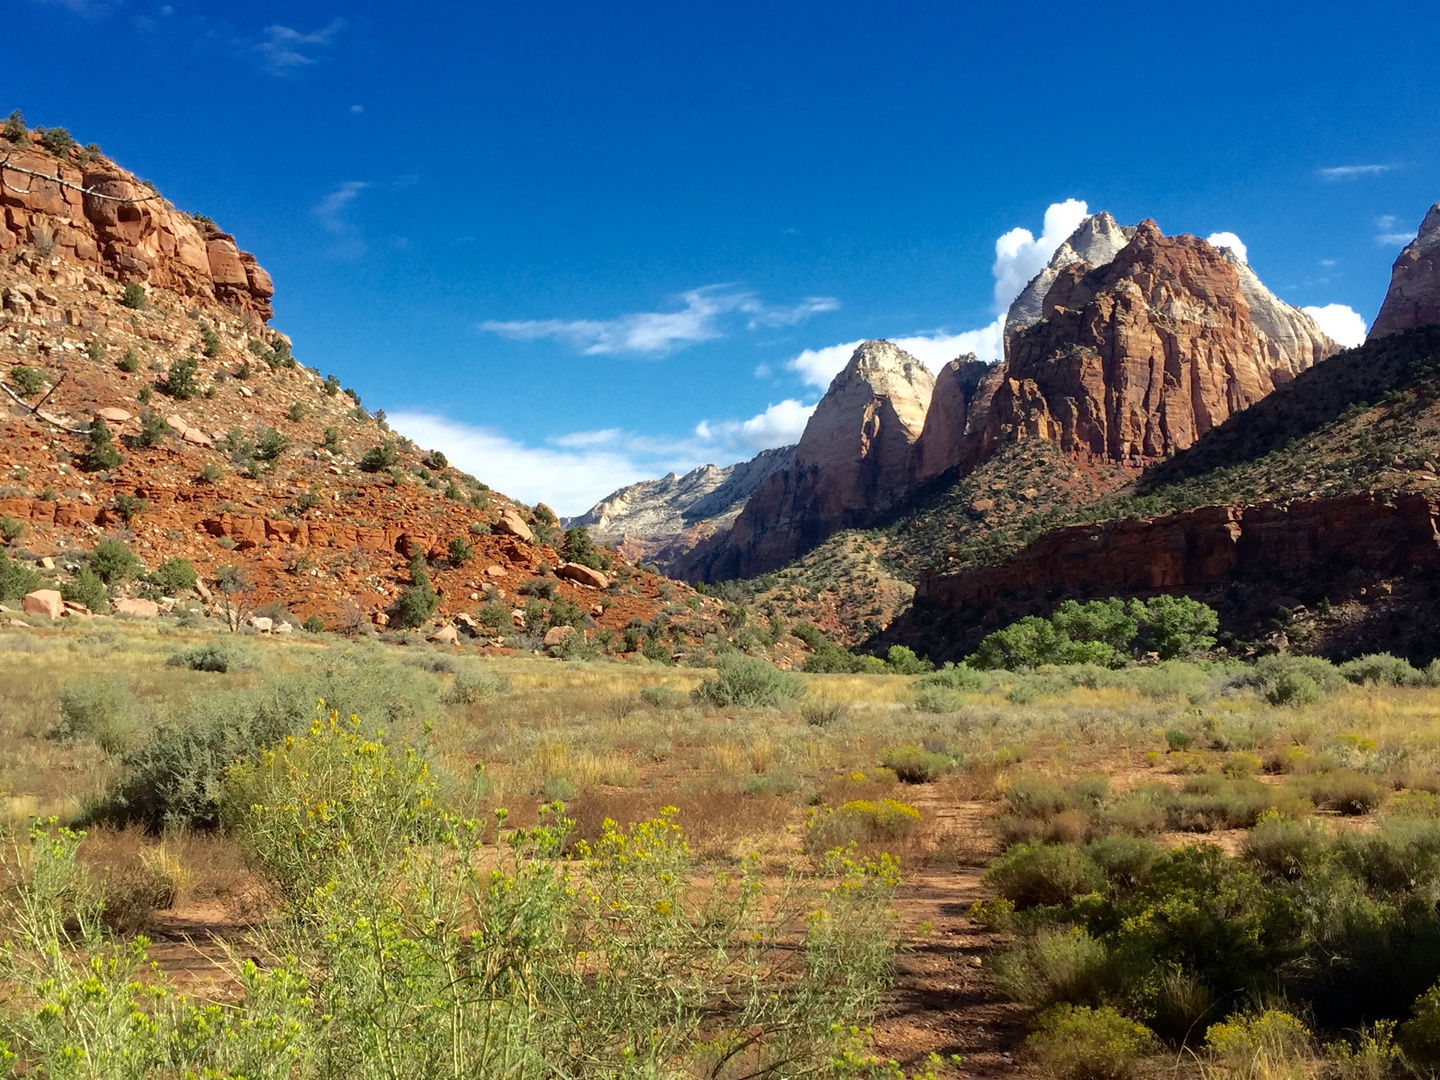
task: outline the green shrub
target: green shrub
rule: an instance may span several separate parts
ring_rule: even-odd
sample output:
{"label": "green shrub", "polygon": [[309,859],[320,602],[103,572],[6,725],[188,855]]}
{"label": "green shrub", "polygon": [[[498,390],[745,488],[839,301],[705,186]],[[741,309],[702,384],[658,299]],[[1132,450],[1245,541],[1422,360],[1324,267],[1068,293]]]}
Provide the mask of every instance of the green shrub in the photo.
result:
{"label": "green shrub", "polygon": [[540,576],[530,578],[523,582],[517,591],[520,595],[553,601],[558,597],[559,593],[558,581],[553,578]]}
{"label": "green shrub", "polygon": [[1144,1026],[1128,1018],[1110,1005],[1096,1008],[1058,1004],[1036,1018],[1034,1033],[1027,1039],[1027,1047],[1035,1055],[1046,1075],[1061,1080],[1124,1080],[1133,1074],[1139,1059],[1160,1049],[1154,1035]]}
{"label": "green shrub", "polygon": [[77,143],[67,130],[62,127],[53,127],[44,130],[40,138],[41,145],[53,154],[60,157],[68,157],[71,150],[77,147]]}
{"label": "green shrub", "polygon": [[1132,893],[1147,881],[1151,870],[1161,854],[1161,848],[1147,837],[1118,833],[1099,838],[1083,847],[1084,853],[1101,868],[1112,889],[1119,895]]}
{"label": "green shrub", "polygon": [[832,726],[846,717],[849,712],[849,706],[846,702],[827,699],[806,701],[801,710],[801,716],[807,726],[824,728]]}
{"label": "green shrub", "polygon": [[902,675],[918,675],[933,671],[933,665],[930,661],[922,659],[915,654],[913,650],[903,645],[893,645],[887,652],[885,662],[886,667],[894,673]]}
{"label": "green shrub", "polygon": [[256,460],[263,461],[272,461],[278,459],[289,447],[291,443],[289,437],[272,427],[266,426],[257,431],[253,455]]}
{"label": "green shrub", "polygon": [[1289,1013],[1273,1009],[1267,1009],[1257,1015],[1236,1014],[1210,1027],[1205,1038],[1206,1048],[1237,1075],[1262,1076],[1283,1075],[1284,1066],[1305,1060],[1313,1055],[1311,1033],[1301,1021]]}
{"label": "green shrub", "polygon": [[1440,982],[1437,983],[1418,997],[1413,1006],[1411,1018],[1400,1027],[1400,1042],[1410,1060],[1423,1067],[1434,1068],[1440,1065]]}
{"label": "green shrub", "polygon": [[27,593],[46,588],[48,583],[44,577],[28,566],[12,558],[4,551],[0,549],[0,600],[9,601],[17,601],[23,598]]}
{"label": "green shrub", "polygon": [[217,333],[207,324],[202,322],[199,326],[202,340],[202,351],[204,356],[212,359],[218,357],[222,349],[222,342]]}
{"label": "green shrub", "polygon": [[219,464],[212,461],[207,461],[202,467],[200,471],[197,475],[197,479],[203,483],[212,484],[216,483],[224,474],[223,470]]}
{"label": "green shrub", "polygon": [[807,827],[805,846],[810,852],[821,852],[855,842],[892,842],[902,840],[911,834],[921,821],[921,814],[917,809],[897,800],[884,798],[876,800],[850,800],[834,811],[827,807],[818,809],[811,814]]}
{"label": "green shrub", "polygon": [[371,473],[378,473],[393,467],[398,459],[396,444],[388,440],[366,451],[359,464],[362,470]]}
{"label": "green shrub", "polygon": [[107,538],[99,543],[89,554],[86,564],[108,585],[113,585],[136,576],[143,568],[143,564],[125,544],[115,538]]}
{"label": "green shrub", "polygon": [[395,602],[393,618],[394,625],[401,628],[417,628],[432,618],[439,605],[439,596],[430,588],[413,585],[402,591]]}
{"label": "green shrub", "polygon": [[307,633],[316,634],[324,632],[326,628],[325,624],[322,618],[314,613],[305,618],[300,628]]}
{"label": "green shrub", "polygon": [[681,708],[687,701],[686,695],[663,685],[653,685],[642,688],[638,695],[640,700],[654,708],[665,710],[673,710]]}
{"label": "green shrub", "polygon": [[108,754],[120,755],[128,750],[139,723],[139,708],[126,680],[118,676],[91,676],[65,683],[60,694],[60,720],[50,732],[50,737],[63,741],[89,737]]}
{"label": "green shrub", "polygon": [[716,676],[704,680],[694,692],[696,699],[718,707],[775,707],[786,701],[803,697],[806,691],[805,683],[794,675],[779,670],[765,660],[746,657],[728,657],[719,662]]}
{"label": "green shrub", "polygon": [[109,590],[99,574],[90,565],[82,565],[71,580],[63,585],[61,589],[62,597],[66,600],[83,606],[95,613],[102,614],[108,611],[110,607]]}
{"label": "green shrub", "polygon": [[473,544],[462,537],[455,537],[449,542],[447,550],[447,557],[450,563],[455,566],[461,566],[473,559],[474,551]]}
{"label": "green shrub", "polygon": [[442,701],[448,704],[472,705],[509,690],[510,684],[507,677],[477,668],[465,668],[455,674],[451,683],[442,696]]}
{"label": "green shrub", "polygon": [[1340,769],[1329,772],[1315,774],[1291,782],[1296,783],[1299,790],[1313,801],[1318,808],[1337,812],[1344,815],[1360,815],[1374,812],[1381,804],[1385,793],[1380,784],[1370,777],[1351,769]]}
{"label": "green shrub", "polygon": [[86,447],[81,456],[82,467],[88,471],[101,471],[115,468],[121,463],[121,456],[115,447],[113,438],[104,420],[97,418],[92,421],[87,434]]}
{"label": "green shrub", "polygon": [[174,361],[169,367],[166,377],[159,385],[159,389],[169,396],[178,400],[187,400],[196,396],[199,392],[197,376],[198,360],[191,356]]}
{"label": "green shrub", "polygon": [[322,448],[331,453],[339,453],[341,449],[340,440],[340,432],[338,427],[332,425],[325,428],[323,434]]}
{"label": "green shrub", "polygon": [[1076,897],[1103,889],[1106,882],[1104,872],[1096,862],[1082,851],[1064,845],[1020,843],[1015,845],[993,862],[986,872],[985,881],[1019,910],[1042,905],[1049,906],[1066,904]]}
{"label": "green shrub", "polygon": [[142,412],[140,433],[134,438],[135,445],[145,448],[151,448],[161,445],[171,434],[170,426],[160,414],[152,410],[147,409]]}
{"label": "green shrub", "polygon": [[986,636],[967,663],[972,668],[1022,670],[1051,665],[1092,664],[1111,669],[1121,668],[1136,654],[1153,651],[1166,660],[1186,656],[1213,645],[1218,616],[1210,607],[1185,597],[1159,596],[1148,603],[1114,598],[1086,602],[1064,601],[1048,619],[1035,616],[1026,617]]}
{"label": "green shrub", "polygon": [[23,144],[28,143],[29,139],[28,133],[21,110],[17,109],[12,111],[4,122],[3,135],[10,142],[16,144]]}
{"label": "green shrub", "polygon": [[186,558],[172,557],[167,559],[147,576],[147,581],[164,595],[173,595],[194,589],[197,581],[197,575],[192,564]]}
{"label": "green shrub", "polygon": [[1168,749],[1173,752],[1185,751],[1190,749],[1194,743],[1194,736],[1180,729],[1172,728],[1166,730],[1165,737]]}
{"label": "green shrub", "polygon": [[292,404],[287,412],[287,419],[294,423],[298,423],[304,420],[308,413],[308,409],[303,402],[296,400]]}
{"label": "green shrub", "polygon": [[26,524],[8,515],[0,516],[0,541],[7,545],[12,543],[20,537],[26,529]]}
{"label": "green shrub", "polygon": [[582,526],[573,526],[565,531],[559,552],[560,556],[570,562],[582,564],[597,570],[607,569],[607,560],[603,557],[601,551],[595,544],[588,530]]}
{"label": "green shrub", "polygon": [[1340,665],[1339,673],[1350,682],[1359,685],[1419,686],[1426,684],[1425,673],[1415,668],[1407,661],[1387,653],[1380,653],[1363,656]]}
{"label": "green shrub", "polygon": [[1317,822],[1289,819],[1273,813],[1266,813],[1246,835],[1241,845],[1240,855],[1270,880],[1298,881],[1318,866],[1319,861],[1330,847],[1327,835]]}
{"label": "green shrub", "polygon": [[1183,658],[1213,647],[1218,626],[1218,616],[1214,609],[1189,597],[1162,595],[1153,598],[1145,604],[1145,612],[1139,619],[1141,642],[1138,648],[1144,652],[1147,646],[1165,660]]}
{"label": "green shrub", "polygon": [[[124,307],[135,310],[143,309],[146,305],[146,294],[143,285],[136,283],[128,283],[124,288],[120,302]],[[125,369],[121,370],[136,370],[133,368]]]}
{"label": "green shrub", "polygon": [[902,782],[915,784],[932,782],[948,772],[952,763],[949,754],[933,753],[920,746],[899,746],[886,752],[882,760],[883,766],[892,770]]}
{"label": "green shrub", "polygon": [[174,654],[167,661],[170,666],[187,668],[197,671],[217,673],[226,673],[233,669],[245,666],[246,662],[235,649],[219,642],[213,641],[204,645]]}
{"label": "green shrub", "polygon": [[1113,966],[1104,944],[1079,927],[1043,930],[1032,936],[1026,936],[997,957],[994,966],[994,983],[1007,996],[1032,1008],[1041,1009],[1060,1003],[1100,1005],[1113,979]]}
{"label": "green shrub", "polygon": [[10,370],[11,379],[20,391],[23,396],[30,396],[40,393],[44,388],[46,381],[42,370],[35,367],[23,365],[13,365]]}

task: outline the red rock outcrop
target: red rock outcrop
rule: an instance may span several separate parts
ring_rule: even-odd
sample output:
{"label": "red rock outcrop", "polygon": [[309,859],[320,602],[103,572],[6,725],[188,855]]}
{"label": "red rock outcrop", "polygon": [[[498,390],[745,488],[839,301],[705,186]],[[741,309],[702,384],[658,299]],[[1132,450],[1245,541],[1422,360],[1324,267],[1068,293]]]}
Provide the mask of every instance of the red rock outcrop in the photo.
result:
{"label": "red rock outcrop", "polygon": [[917,586],[916,601],[952,608],[986,609],[1002,603],[1025,604],[1059,594],[1097,597],[1165,592],[1202,593],[1243,575],[1278,581],[1324,566],[1357,567],[1377,574],[1440,569],[1440,498],[1419,494],[1390,494],[1370,492],[1327,499],[1297,500],[1288,505],[1212,506],[1152,519],[1131,519],[1053,530],[1005,561],[976,570],[947,575],[923,574]]}
{"label": "red rock outcrop", "polygon": [[918,482],[929,480],[955,467],[963,474],[973,470],[978,461],[981,444],[980,435],[985,429],[992,400],[1003,378],[1001,365],[979,361],[972,352],[950,362],[938,374],[923,430],[915,446],[912,479]]}
{"label": "red rock outcrop", "polygon": [[676,564],[676,575],[714,580],[759,574],[786,564],[839,530],[864,525],[903,496],[912,483],[914,446],[923,429],[936,380],[920,361],[887,341],[868,341],[859,346],[814,410],[789,466],[767,477],[739,514],[730,530],[696,549]]}
{"label": "red rock outcrop", "polygon": [[104,158],[73,149],[57,155],[36,144],[20,145],[0,141],[0,254],[31,246],[40,257],[85,266],[121,284],[137,283],[187,296],[214,300],[237,312],[268,320],[272,315],[273,282],[253,257],[239,250],[232,237],[219,231],[212,223],[181,212],[130,173]]}
{"label": "red rock outcrop", "polygon": [[1186,235],[1166,238],[1148,219],[1107,266],[1091,269],[1082,262],[1060,270],[1045,299],[1043,320],[1014,333],[1003,379],[993,397],[980,454],[986,456],[1007,439],[1042,438],[1058,442],[1065,450],[1135,464],[1168,456],[1339,349],[1307,316],[1276,301],[1255,319],[1247,292],[1254,296],[1259,281],[1242,281],[1241,265],[1202,240]]}
{"label": "red rock outcrop", "polygon": [[1367,336],[1367,340],[1372,340],[1402,331],[1440,323],[1440,203],[1436,203],[1427,212],[1415,239],[1408,244],[1394,263],[1391,282],[1382,306]]}

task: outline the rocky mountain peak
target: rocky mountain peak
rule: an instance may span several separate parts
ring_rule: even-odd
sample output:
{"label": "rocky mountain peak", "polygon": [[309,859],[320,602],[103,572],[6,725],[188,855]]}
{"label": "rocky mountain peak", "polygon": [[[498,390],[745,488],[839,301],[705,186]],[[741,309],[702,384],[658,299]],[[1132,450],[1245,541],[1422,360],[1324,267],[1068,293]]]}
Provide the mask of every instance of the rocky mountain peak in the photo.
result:
{"label": "rocky mountain peak", "polygon": [[1394,263],[1391,282],[1384,301],[1366,339],[1373,340],[1406,330],[1440,323],[1440,203],[1436,203],[1426,213],[1416,237],[1404,249]]}
{"label": "rocky mountain peak", "polygon": [[1006,344],[1020,330],[1033,325],[1042,318],[1045,297],[1061,271],[1079,263],[1093,269],[1109,264],[1135,234],[1135,227],[1121,227],[1108,212],[1102,211],[1086,218],[1056,251],[1047,264],[1012,303],[1007,314],[1005,328]]}

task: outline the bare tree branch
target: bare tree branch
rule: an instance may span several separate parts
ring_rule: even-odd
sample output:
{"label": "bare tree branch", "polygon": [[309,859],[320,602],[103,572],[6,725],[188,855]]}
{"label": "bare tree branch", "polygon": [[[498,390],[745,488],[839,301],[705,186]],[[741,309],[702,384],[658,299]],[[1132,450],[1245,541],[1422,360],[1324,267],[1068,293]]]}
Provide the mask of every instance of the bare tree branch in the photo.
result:
{"label": "bare tree branch", "polygon": [[23,189],[15,186],[3,178],[6,171],[16,172],[28,176],[33,180],[40,179],[57,185],[62,188],[78,191],[88,197],[125,204],[134,204],[163,199],[158,193],[139,197],[129,198],[105,194],[92,187],[87,187],[67,181],[62,178],[59,163],[56,167],[56,174],[52,176],[43,172],[22,167],[10,163],[11,151],[7,151],[0,161],[0,186],[14,193],[24,195],[36,193],[33,187]]}
{"label": "bare tree branch", "polygon": [[[0,382],[0,387],[9,397],[28,410],[39,419],[65,432],[80,435],[88,434],[90,428],[73,428],[53,416],[39,412],[39,405],[49,398],[50,394],[37,405],[31,406],[21,396],[17,394],[5,383]],[[51,391],[51,394],[59,385],[59,381]],[[60,381],[64,382],[64,375]]]}

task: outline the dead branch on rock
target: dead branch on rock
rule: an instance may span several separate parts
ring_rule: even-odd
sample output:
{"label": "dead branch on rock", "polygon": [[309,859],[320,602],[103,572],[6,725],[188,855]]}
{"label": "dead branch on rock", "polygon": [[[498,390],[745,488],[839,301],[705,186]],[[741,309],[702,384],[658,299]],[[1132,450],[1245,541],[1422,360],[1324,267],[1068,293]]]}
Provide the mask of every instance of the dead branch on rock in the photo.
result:
{"label": "dead branch on rock", "polygon": [[158,200],[163,201],[163,197],[156,193],[138,197],[123,197],[106,194],[95,189],[64,180],[57,162],[55,176],[9,163],[12,151],[7,151],[0,161],[0,186],[16,194],[27,195],[36,193],[33,187],[23,189],[15,186],[5,179],[4,175],[6,171],[16,172],[30,177],[32,181],[37,179],[58,185],[59,187],[77,191],[88,197],[124,204],[134,204]]}

